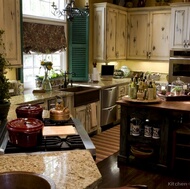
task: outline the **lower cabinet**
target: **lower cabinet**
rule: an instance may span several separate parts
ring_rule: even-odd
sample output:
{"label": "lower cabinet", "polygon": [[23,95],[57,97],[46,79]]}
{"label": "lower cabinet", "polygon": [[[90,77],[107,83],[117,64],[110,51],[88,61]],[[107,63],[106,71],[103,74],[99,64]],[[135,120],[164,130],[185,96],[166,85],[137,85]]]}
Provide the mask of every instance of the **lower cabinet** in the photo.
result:
{"label": "lower cabinet", "polygon": [[[117,100],[119,100],[124,96],[127,94],[127,88],[128,84],[126,84],[124,85],[118,86],[118,95]],[[121,109],[120,105],[117,105],[116,116],[116,120],[119,121],[120,119],[120,115]]]}
{"label": "lower cabinet", "polygon": [[173,132],[173,148],[172,165],[172,169],[179,169],[180,166],[183,170],[184,167],[189,168],[190,166],[190,128],[190,124],[189,123],[187,124],[183,124]]}
{"label": "lower cabinet", "polygon": [[74,108],[74,112],[75,118],[80,120],[80,121],[83,125],[85,129],[89,134],[95,131],[100,132],[100,117],[99,119],[100,114],[99,109],[100,111],[99,105],[100,107],[100,101],[92,103],[85,105],[84,105],[77,107]]}

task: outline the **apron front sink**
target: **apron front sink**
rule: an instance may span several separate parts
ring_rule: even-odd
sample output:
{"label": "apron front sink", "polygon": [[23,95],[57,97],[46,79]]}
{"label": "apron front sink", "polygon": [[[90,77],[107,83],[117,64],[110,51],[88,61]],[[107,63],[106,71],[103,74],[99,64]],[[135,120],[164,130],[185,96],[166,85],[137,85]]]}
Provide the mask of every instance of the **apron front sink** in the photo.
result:
{"label": "apron front sink", "polygon": [[97,88],[81,86],[75,86],[77,87],[73,87],[60,89],[60,91],[71,92],[75,93],[74,94],[74,107],[75,107],[88,104],[94,102],[99,101],[99,90],[101,89]]}

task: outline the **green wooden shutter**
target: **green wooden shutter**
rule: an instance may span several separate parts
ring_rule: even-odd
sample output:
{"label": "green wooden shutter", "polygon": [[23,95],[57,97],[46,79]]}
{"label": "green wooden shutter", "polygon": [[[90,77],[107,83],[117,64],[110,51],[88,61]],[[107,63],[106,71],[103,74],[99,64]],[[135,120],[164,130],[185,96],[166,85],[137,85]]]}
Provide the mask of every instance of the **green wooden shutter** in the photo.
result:
{"label": "green wooden shutter", "polygon": [[73,81],[88,81],[88,75],[89,55],[89,28],[89,21],[88,17],[85,17],[81,16],[79,17],[75,17],[73,21],[72,22],[68,22],[68,39],[69,45],[68,49],[69,49],[68,55],[69,61],[68,59],[69,65],[69,72],[74,72],[75,74],[76,75],[72,76]]}

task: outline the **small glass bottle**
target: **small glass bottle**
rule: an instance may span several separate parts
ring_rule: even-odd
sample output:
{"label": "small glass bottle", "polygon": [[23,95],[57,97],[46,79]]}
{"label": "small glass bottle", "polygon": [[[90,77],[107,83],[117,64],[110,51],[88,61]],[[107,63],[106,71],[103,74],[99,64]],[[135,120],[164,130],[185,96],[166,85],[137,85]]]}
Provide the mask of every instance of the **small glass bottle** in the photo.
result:
{"label": "small glass bottle", "polygon": [[153,88],[152,81],[150,81],[148,87],[148,100],[153,100],[155,98],[153,97],[154,93]]}

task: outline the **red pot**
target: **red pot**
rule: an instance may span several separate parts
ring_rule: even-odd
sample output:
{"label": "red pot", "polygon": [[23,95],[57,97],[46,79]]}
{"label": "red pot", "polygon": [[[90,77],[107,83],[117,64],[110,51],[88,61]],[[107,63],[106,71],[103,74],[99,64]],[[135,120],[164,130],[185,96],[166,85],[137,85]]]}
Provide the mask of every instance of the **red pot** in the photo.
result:
{"label": "red pot", "polygon": [[41,120],[34,118],[18,118],[7,123],[7,128],[9,135],[9,139],[11,143],[20,147],[33,147],[35,146],[41,141],[42,137],[42,131],[44,124]]}
{"label": "red pot", "polygon": [[42,116],[43,108],[39,105],[33,105],[29,104],[27,105],[22,105],[16,108],[17,119],[18,118],[34,118],[42,120]]}

